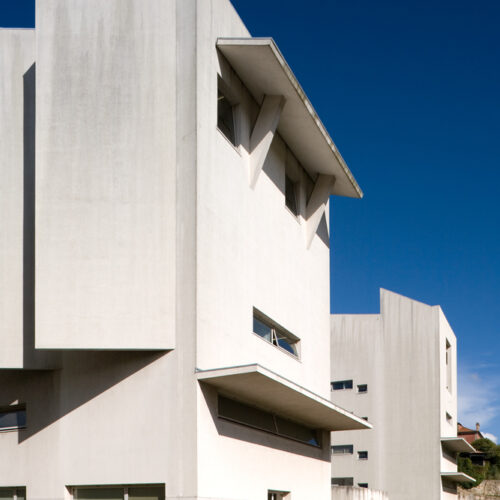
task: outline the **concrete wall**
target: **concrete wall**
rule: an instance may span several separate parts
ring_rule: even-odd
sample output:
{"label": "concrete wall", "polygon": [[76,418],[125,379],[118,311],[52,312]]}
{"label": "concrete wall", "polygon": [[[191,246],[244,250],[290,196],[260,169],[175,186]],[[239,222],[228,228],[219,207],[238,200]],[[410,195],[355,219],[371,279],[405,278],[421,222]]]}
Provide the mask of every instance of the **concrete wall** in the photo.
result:
{"label": "concrete wall", "polygon": [[0,335],[2,343],[0,354],[0,368],[32,368],[53,366],[54,360],[52,356],[34,351],[34,208],[35,152],[35,81],[36,77],[35,58],[35,34],[33,30],[16,29],[0,29],[0,73],[2,77],[0,97],[0,133],[2,148],[0,159]]}
{"label": "concrete wall", "polygon": [[[371,488],[387,491],[392,500],[407,500],[427,498],[443,498],[440,471],[456,469],[456,464],[442,454],[440,439],[442,435],[454,436],[450,428],[444,435],[445,408],[456,416],[456,390],[449,395],[443,377],[445,366],[445,337],[452,344],[454,368],[456,372],[456,340],[439,307],[432,307],[385,290],[381,290],[381,315],[333,315],[332,320],[332,380],[354,379],[354,389],[350,391],[332,391],[332,401],[362,416],[367,416],[374,426],[374,430],[363,432],[351,431],[332,436],[332,444],[354,444],[354,456],[332,457],[332,477],[354,477],[354,483],[367,482]],[[368,395],[356,394],[356,384],[368,383]],[[369,451],[368,461],[357,461],[357,453],[360,449]],[[360,363],[354,363],[355,356],[360,356]],[[452,381],[456,388],[456,374]]]}
{"label": "concrete wall", "polygon": [[36,345],[40,348],[166,349],[174,347],[175,304],[176,130],[176,13],[174,0],[39,0],[36,9],[37,76],[36,219]]}
{"label": "concrete wall", "polygon": [[332,488],[332,500],[389,500],[387,494],[381,491],[374,490],[367,488],[363,488],[343,486],[336,486]]}

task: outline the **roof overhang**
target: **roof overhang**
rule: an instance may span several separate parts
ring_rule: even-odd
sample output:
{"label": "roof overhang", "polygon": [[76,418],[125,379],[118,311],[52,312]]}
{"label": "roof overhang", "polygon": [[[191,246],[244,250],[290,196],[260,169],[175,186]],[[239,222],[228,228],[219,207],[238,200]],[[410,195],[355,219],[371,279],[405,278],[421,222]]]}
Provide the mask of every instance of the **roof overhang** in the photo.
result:
{"label": "roof overhang", "polygon": [[258,103],[262,103],[264,95],[278,95],[286,98],[277,130],[300,162],[309,173],[330,175],[336,178],[331,194],[359,198],[364,195],[306,95],[274,41],[270,38],[218,38],[217,47],[227,60]]}
{"label": "roof overhang", "polygon": [[459,483],[463,483],[476,482],[476,480],[470,476],[464,473],[460,472],[441,472],[441,477],[442,479],[446,479],[453,482]]}
{"label": "roof overhang", "polygon": [[197,371],[197,379],[201,382],[214,386],[221,393],[232,397],[238,400],[303,424],[312,428],[333,431],[363,429],[369,429],[373,426],[363,419],[352,414],[314,393],[257,364],[201,371]]}
{"label": "roof overhang", "polygon": [[476,452],[475,448],[468,443],[465,439],[457,437],[442,437],[441,440],[442,445],[446,450],[457,453],[472,453]]}

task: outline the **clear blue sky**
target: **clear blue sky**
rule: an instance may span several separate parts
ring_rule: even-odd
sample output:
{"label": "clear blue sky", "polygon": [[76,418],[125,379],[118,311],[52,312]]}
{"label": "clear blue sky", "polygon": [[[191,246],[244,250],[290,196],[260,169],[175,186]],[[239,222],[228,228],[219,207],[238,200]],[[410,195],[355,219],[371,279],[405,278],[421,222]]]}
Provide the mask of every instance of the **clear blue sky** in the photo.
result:
{"label": "clear blue sky", "polygon": [[[379,0],[288,0],[232,0],[252,35],[274,37],[365,193],[364,200],[334,199],[332,205],[332,311],[339,313],[378,313],[378,291],[381,286],[429,304],[440,304],[459,340],[460,421],[470,427],[480,420],[483,430],[500,437],[500,208],[500,168],[497,149],[500,142],[500,4],[497,0]],[[0,26],[34,26],[34,2],[23,0],[0,0]]]}

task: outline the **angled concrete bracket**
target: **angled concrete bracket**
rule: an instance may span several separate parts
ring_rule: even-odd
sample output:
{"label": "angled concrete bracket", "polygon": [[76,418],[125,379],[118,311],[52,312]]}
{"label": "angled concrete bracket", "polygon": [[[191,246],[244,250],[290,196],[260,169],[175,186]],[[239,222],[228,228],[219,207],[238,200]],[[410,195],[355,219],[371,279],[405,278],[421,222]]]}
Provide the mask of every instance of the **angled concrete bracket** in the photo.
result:
{"label": "angled concrete bracket", "polygon": [[250,187],[254,188],[270,148],[280,118],[281,112],[285,103],[285,99],[281,96],[265,95],[259,114],[250,138]]}
{"label": "angled concrete bracket", "polygon": [[334,176],[329,175],[319,174],[306,207],[306,222],[305,227],[306,247],[309,248],[311,244],[325,210],[332,189],[336,180]]}

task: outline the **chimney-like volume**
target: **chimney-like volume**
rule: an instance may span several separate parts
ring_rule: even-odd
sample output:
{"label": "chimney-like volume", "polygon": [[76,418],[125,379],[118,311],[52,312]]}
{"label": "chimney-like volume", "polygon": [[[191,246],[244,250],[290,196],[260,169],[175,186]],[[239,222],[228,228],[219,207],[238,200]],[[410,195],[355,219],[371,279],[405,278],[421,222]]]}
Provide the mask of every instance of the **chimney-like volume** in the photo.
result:
{"label": "chimney-like volume", "polygon": [[480,430],[480,423],[476,423],[476,431],[479,432]]}

